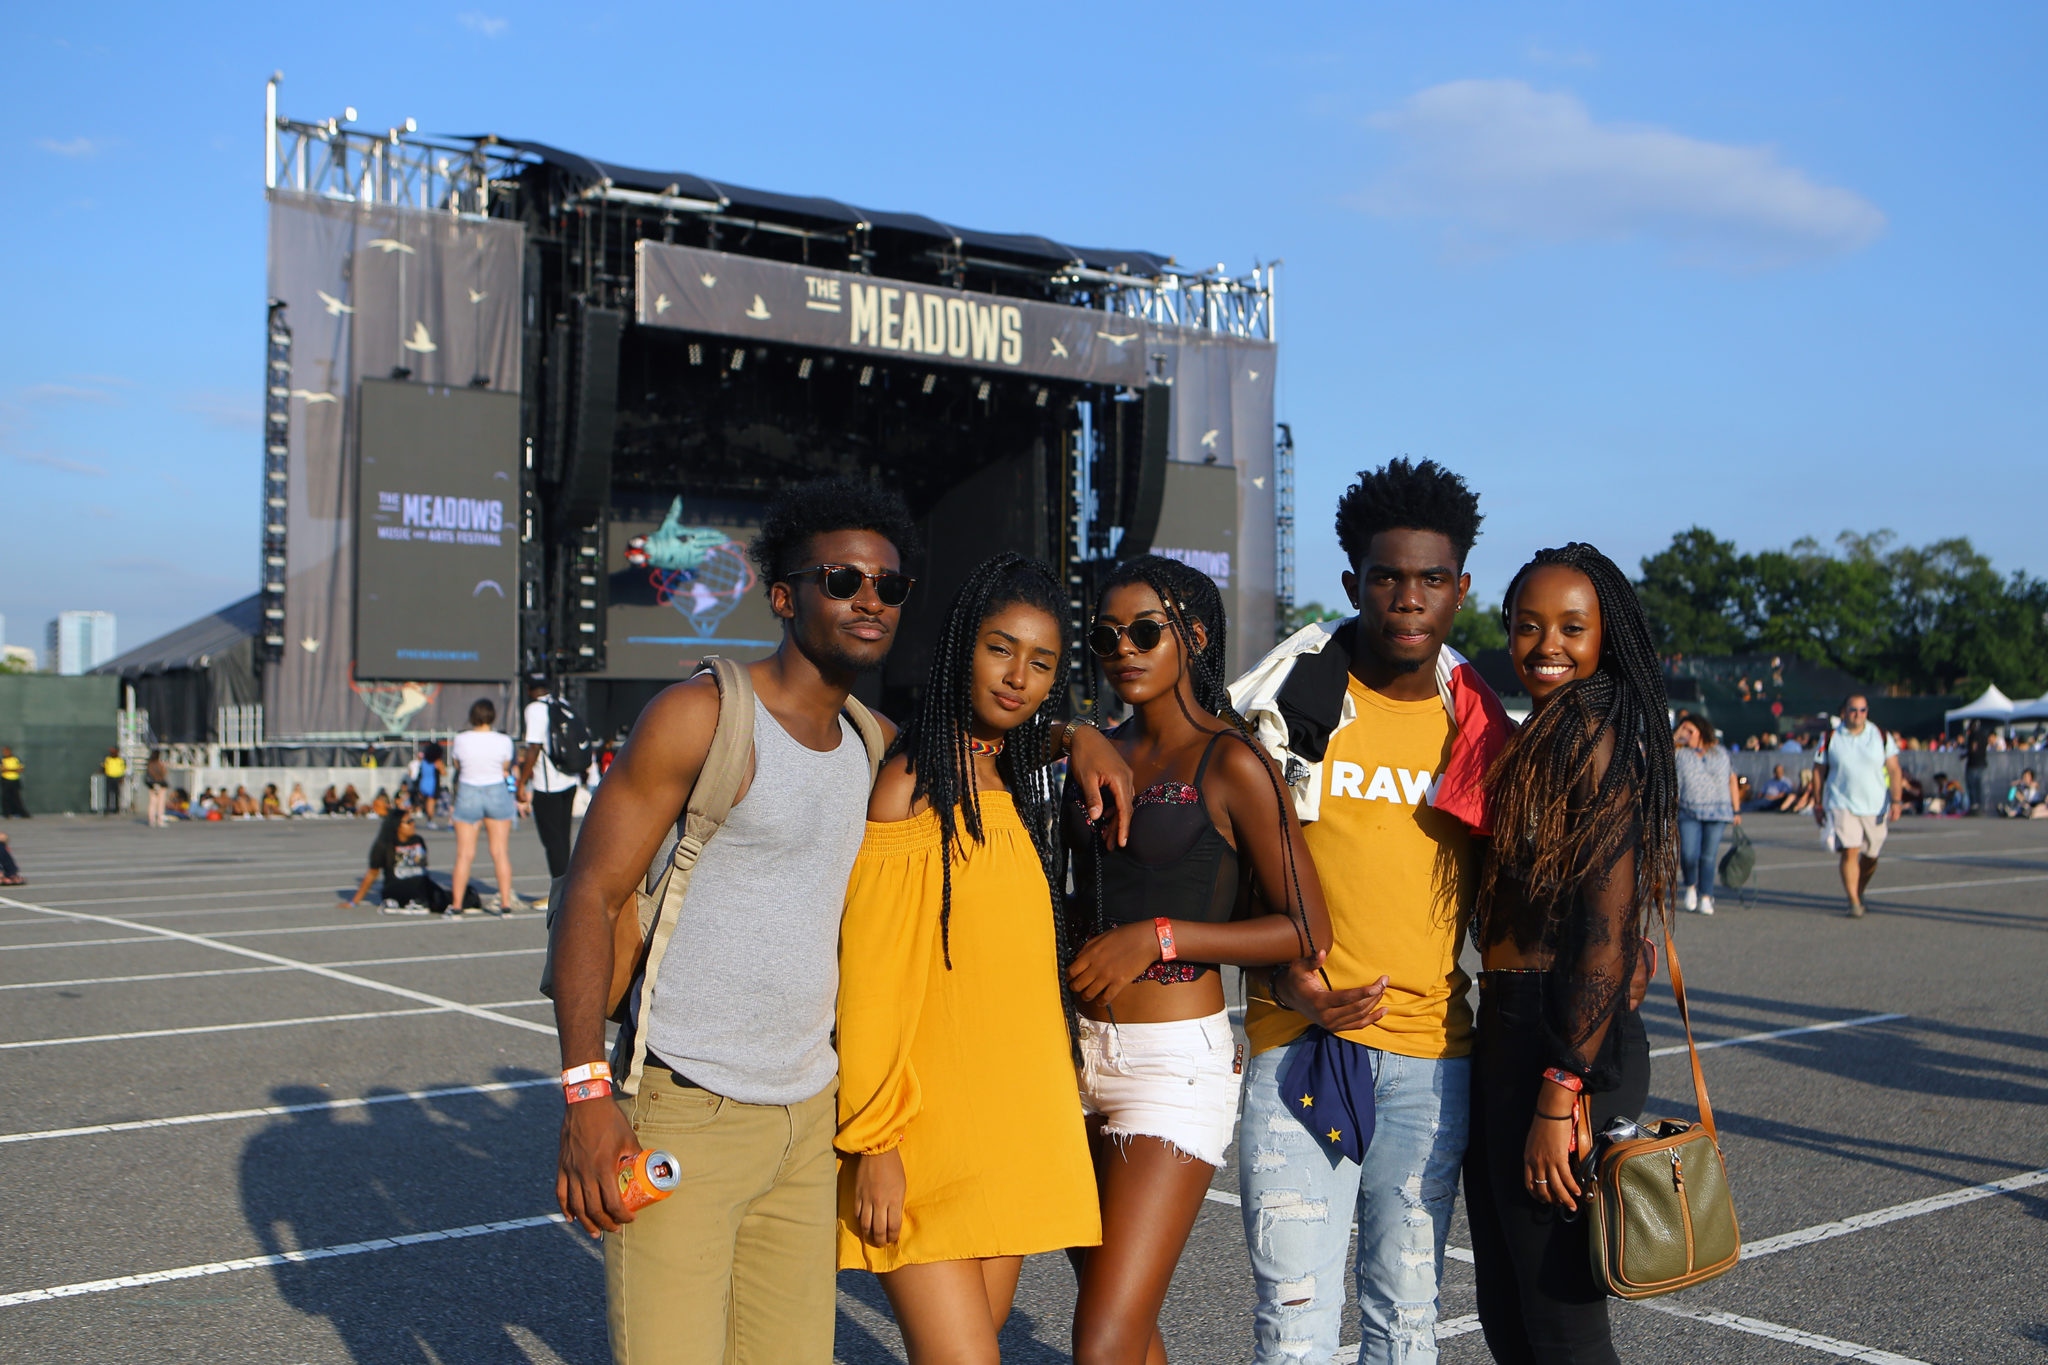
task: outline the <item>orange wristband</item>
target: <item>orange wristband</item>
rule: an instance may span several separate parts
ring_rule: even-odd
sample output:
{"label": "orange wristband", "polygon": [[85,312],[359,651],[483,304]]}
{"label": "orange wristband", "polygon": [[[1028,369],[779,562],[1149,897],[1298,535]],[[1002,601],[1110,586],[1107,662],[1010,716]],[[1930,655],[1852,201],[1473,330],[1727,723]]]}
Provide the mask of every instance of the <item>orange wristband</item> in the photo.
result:
{"label": "orange wristband", "polygon": [[605,1097],[613,1093],[610,1080],[600,1078],[581,1081],[564,1087],[565,1101],[569,1104]]}

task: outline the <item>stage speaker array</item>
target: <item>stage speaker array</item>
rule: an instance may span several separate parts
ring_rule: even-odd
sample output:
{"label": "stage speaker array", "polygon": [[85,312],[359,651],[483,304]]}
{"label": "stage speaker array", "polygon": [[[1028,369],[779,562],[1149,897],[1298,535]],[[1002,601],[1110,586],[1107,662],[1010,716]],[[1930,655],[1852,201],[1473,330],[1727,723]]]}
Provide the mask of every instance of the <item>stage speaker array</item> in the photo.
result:
{"label": "stage speaker array", "polygon": [[606,570],[606,519],[600,516],[592,526],[575,531],[560,541],[555,558],[555,580],[551,616],[553,672],[560,674],[601,672],[606,664],[606,633],[609,579]]}
{"label": "stage speaker array", "polygon": [[602,520],[609,502],[618,394],[620,344],[626,317],[618,310],[587,306],[579,301],[573,317],[567,403],[561,430],[561,468],[556,522],[580,527]]}
{"label": "stage speaker array", "polygon": [[1119,560],[1132,558],[1151,552],[1164,501],[1166,470],[1169,457],[1172,413],[1172,389],[1168,384],[1148,383],[1142,401],[1142,427],[1141,448],[1128,520],[1115,554]]}

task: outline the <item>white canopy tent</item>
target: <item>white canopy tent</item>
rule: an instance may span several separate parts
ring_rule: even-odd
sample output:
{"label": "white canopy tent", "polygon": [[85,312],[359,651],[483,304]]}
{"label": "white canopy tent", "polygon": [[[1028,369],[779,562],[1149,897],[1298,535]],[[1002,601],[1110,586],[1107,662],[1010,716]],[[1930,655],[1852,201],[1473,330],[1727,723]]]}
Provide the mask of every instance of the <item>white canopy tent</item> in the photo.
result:
{"label": "white canopy tent", "polygon": [[2030,701],[2023,701],[2015,704],[2007,719],[2011,721],[2035,721],[2048,720],[2048,692]]}
{"label": "white canopy tent", "polygon": [[2006,722],[2014,718],[2015,704],[1993,684],[1976,700],[1963,707],[1947,711],[1945,715],[1945,723],[1951,723],[1960,720],[1989,720],[1997,722]]}

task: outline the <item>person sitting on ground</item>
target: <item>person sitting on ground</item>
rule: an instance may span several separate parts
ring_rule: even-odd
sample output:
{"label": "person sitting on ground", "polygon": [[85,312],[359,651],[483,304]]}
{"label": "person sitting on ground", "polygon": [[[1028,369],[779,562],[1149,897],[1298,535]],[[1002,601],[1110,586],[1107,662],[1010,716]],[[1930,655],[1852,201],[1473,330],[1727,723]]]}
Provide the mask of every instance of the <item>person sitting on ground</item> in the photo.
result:
{"label": "person sitting on ground", "polygon": [[1928,813],[1925,808],[1926,793],[1922,783],[1909,773],[1902,773],[1901,788],[1901,812],[1919,815]]}
{"label": "person sitting on ground", "polygon": [[394,807],[387,793],[380,789],[376,792],[365,813],[369,816],[382,820],[390,814]]}
{"label": "person sitting on ground", "polygon": [[296,817],[310,815],[316,812],[316,807],[306,794],[303,785],[295,782],[287,799],[286,809],[289,816]]}
{"label": "person sitting on ground", "polygon": [[213,817],[216,811],[216,800],[214,790],[210,787],[204,787],[193,803],[195,818],[205,819]]}
{"label": "person sitting on ground", "polygon": [[188,820],[192,818],[192,799],[188,790],[181,787],[173,791],[167,802],[167,813],[181,819]]}
{"label": "person sitting on ground", "polygon": [[386,813],[370,851],[368,867],[347,906],[359,906],[375,880],[382,875],[382,911],[387,914],[424,913],[451,913],[451,893],[429,877],[427,869],[427,846],[417,832],[411,812],[393,808]]}
{"label": "person sitting on ground", "polygon": [[2044,792],[2033,768],[2027,768],[2009,788],[2004,801],[2000,807],[2000,814],[2012,818],[2048,818],[2048,805],[2044,805]]}
{"label": "person sitting on ground", "polygon": [[355,784],[351,783],[344,787],[337,806],[338,813],[353,817],[360,814],[361,798]]}
{"label": "person sitting on ground", "polygon": [[245,785],[238,784],[232,802],[233,815],[238,819],[253,819],[260,818],[260,809],[254,796],[249,793]]}
{"label": "person sitting on ground", "polygon": [[1935,773],[1924,799],[1925,812],[1929,815],[1960,815],[1965,802],[1960,786],[1945,771]]}
{"label": "person sitting on ground", "polygon": [[19,867],[11,852],[8,839],[5,833],[0,833],[0,886],[12,887],[25,885],[26,881],[20,874]]}
{"label": "person sitting on ground", "polygon": [[259,814],[265,819],[281,818],[284,814],[282,803],[275,783],[266,784],[260,800]]}
{"label": "person sitting on ground", "polygon": [[321,814],[328,816],[334,816],[342,813],[341,799],[335,786],[330,783],[325,790],[321,799]]}
{"label": "person sitting on ground", "polygon": [[1805,812],[1811,808],[1816,798],[1818,775],[1813,767],[1803,768],[1797,780],[1797,790],[1782,809],[1789,813]]}

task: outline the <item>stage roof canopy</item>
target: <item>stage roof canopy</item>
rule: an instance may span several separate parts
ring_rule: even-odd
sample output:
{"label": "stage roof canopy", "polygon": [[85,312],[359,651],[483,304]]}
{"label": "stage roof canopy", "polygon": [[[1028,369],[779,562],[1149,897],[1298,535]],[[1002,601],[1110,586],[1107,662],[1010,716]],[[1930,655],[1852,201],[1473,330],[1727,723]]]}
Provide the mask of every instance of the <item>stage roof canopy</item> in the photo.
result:
{"label": "stage roof canopy", "polygon": [[1075,247],[1035,234],[998,233],[961,228],[920,214],[866,209],[827,198],[785,194],[723,183],[687,172],[646,170],[603,162],[545,144],[499,137],[478,137],[474,140],[517,150],[574,175],[644,193],[666,194],[721,203],[727,210],[810,220],[820,225],[851,228],[858,225],[928,237],[981,251],[991,251],[1053,267],[1079,266],[1152,278],[1171,267],[1173,259],[1153,252]]}
{"label": "stage roof canopy", "polygon": [[253,637],[260,621],[259,596],[251,595],[93,668],[91,672],[133,678],[184,669],[203,668]]}

